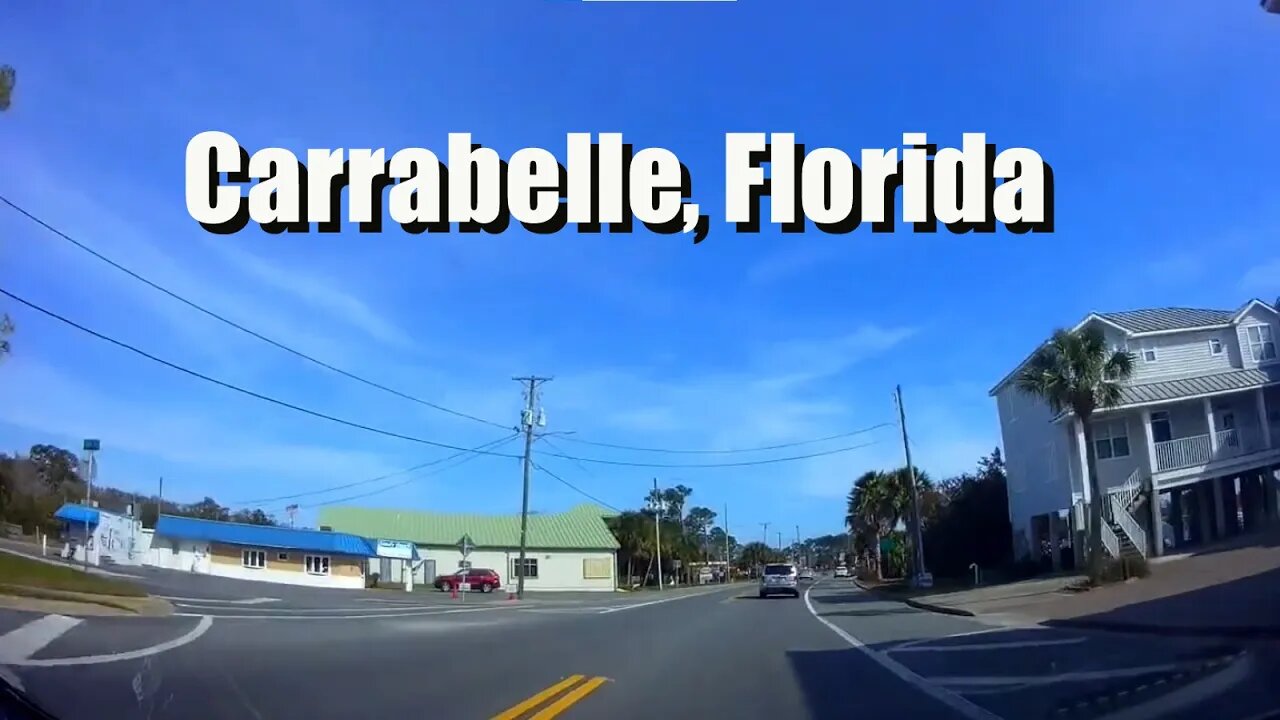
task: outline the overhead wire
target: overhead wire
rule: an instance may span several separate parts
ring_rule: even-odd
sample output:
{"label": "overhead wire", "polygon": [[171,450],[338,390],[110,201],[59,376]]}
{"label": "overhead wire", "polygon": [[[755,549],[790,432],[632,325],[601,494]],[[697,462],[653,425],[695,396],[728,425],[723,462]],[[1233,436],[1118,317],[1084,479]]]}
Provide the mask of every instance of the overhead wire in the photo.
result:
{"label": "overhead wire", "polygon": [[[306,415],[370,433],[420,444],[457,451],[508,458],[519,458],[523,456],[482,450],[472,450],[454,445],[396,432],[352,421],[275,398],[205,374],[161,358],[137,347],[94,330],[30,301],[1,287],[1,294],[35,311],[103,341],[184,374],[247,396]],[[560,453],[544,453],[545,455],[574,461],[614,466],[651,468],[723,468],[756,466],[803,460],[845,453],[875,445],[880,441],[872,442],[801,455],[736,462],[691,464],[681,463],[647,463],[583,457]]]}
{"label": "overhead wire", "polygon": [[441,464],[458,457],[481,450],[487,450],[516,438],[519,433],[514,433],[506,437],[485,443],[465,451],[439,458],[407,468],[373,478],[287,495],[234,502],[233,506],[244,507],[300,498],[337,491],[374,483]]}
{"label": "overhead wire", "polygon": [[[302,509],[314,508],[328,506],[362,499],[383,493],[421,480],[425,477],[430,477],[458,467],[482,455],[474,452],[468,454],[460,453],[452,457],[461,459],[450,465],[441,466],[423,476],[409,478],[400,482],[370,491],[336,499],[300,505]],[[498,446],[515,439],[514,435],[503,440]]]}
{"label": "overhead wire", "polygon": [[554,479],[587,498],[609,509],[619,512],[623,512],[622,510],[588,493],[539,464],[535,462],[532,464],[535,468]]}
{"label": "overhead wire", "polygon": [[569,435],[561,436],[565,441],[592,446],[641,452],[673,454],[740,454],[788,448],[820,443],[867,433],[880,428],[893,426],[895,423],[881,423],[874,426],[814,439],[771,445],[748,448],[728,449],[673,449],[642,447],[598,442],[579,439]]}
{"label": "overhead wire", "polygon": [[155,282],[99,252],[52,225],[0,194],[0,201],[31,221],[90,255],[138,281],[205,315],[239,331],[313,364],[365,385],[436,410],[455,416],[491,426],[509,430],[514,427],[449,408],[390,387],[338,367],[287,345],[226,317]]}
{"label": "overhead wire", "polygon": [[0,287],[1,294],[29,308],[101,340],[187,375],[280,407],[345,426],[379,435],[430,446],[459,451],[513,458],[522,456],[471,450],[459,446],[395,432],[341,418],[281,400],[204,374],[158,357],[127,343],[98,332],[27,300]]}

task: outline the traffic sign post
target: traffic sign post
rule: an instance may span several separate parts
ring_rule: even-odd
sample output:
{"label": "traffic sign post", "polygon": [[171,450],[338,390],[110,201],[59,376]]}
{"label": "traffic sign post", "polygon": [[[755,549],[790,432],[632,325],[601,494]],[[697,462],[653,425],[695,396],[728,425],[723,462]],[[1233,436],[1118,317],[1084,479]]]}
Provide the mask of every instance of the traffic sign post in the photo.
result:
{"label": "traffic sign post", "polygon": [[[474,549],[474,544],[468,534],[464,534],[457,544],[463,558],[462,564],[465,570],[469,575],[470,563],[467,559]],[[464,593],[470,590],[470,583],[466,581],[466,574],[463,580],[460,584],[460,588]]]}

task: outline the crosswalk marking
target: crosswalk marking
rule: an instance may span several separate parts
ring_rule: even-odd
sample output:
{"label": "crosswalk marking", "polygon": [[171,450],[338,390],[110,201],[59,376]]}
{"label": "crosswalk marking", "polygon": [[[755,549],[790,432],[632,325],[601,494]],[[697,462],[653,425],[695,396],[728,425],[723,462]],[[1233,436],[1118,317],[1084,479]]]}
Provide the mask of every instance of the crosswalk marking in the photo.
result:
{"label": "crosswalk marking", "polygon": [[54,614],[49,614],[32,621],[0,637],[0,665],[22,663],[64,634],[81,623],[82,619]]}

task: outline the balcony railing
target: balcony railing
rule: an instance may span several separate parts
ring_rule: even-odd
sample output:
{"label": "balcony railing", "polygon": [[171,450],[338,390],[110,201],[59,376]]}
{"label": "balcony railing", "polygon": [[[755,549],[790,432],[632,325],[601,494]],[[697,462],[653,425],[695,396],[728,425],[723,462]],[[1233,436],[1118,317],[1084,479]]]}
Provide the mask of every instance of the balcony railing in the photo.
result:
{"label": "balcony railing", "polygon": [[[1157,471],[1166,471],[1206,464],[1213,460],[1220,460],[1256,452],[1266,449],[1263,438],[1256,431],[1236,429],[1219,430],[1213,434],[1215,443],[1210,443],[1210,435],[1206,434],[1176,439],[1171,441],[1155,443],[1155,463]],[[1279,437],[1273,429],[1273,442]],[[1213,444],[1217,446],[1216,453],[1212,448]]]}

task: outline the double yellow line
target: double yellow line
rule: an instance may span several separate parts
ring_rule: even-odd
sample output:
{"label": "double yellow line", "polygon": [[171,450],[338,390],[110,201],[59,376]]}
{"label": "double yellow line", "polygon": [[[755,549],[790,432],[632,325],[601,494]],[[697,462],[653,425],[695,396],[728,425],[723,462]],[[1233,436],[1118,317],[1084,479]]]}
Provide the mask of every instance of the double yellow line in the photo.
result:
{"label": "double yellow line", "polygon": [[587,679],[582,675],[572,675],[495,716],[490,720],[516,720],[555,698],[562,693],[564,694],[531,716],[528,720],[549,720],[557,717],[597,689],[608,680],[604,677],[594,677]]}

